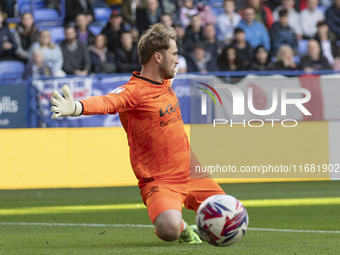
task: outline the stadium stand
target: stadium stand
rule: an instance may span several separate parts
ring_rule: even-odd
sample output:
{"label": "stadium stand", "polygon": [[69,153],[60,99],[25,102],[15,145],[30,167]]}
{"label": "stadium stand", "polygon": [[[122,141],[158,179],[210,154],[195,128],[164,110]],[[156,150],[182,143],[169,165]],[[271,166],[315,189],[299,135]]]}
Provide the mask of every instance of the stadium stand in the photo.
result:
{"label": "stadium stand", "polygon": [[56,43],[60,43],[61,41],[65,39],[64,27],[62,26],[52,26],[42,27],[42,26],[38,29],[41,30],[46,29],[50,31],[52,42]]}
{"label": "stadium stand", "polygon": [[8,80],[14,80],[21,79],[23,75],[25,68],[24,64],[21,62],[19,61],[10,60],[6,61],[0,61],[0,79],[5,81]]}

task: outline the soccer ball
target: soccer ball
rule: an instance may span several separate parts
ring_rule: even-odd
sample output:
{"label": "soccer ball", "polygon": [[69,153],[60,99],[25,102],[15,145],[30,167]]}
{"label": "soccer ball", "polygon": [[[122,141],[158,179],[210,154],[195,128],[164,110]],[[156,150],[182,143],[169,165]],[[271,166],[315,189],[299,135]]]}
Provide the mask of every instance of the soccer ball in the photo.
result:
{"label": "soccer ball", "polygon": [[244,235],[248,225],[248,214],[241,202],[234,197],[229,195],[215,195],[206,199],[199,207],[196,214],[196,222],[198,229],[198,233],[201,239],[215,246],[228,246],[233,244],[240,240]]}

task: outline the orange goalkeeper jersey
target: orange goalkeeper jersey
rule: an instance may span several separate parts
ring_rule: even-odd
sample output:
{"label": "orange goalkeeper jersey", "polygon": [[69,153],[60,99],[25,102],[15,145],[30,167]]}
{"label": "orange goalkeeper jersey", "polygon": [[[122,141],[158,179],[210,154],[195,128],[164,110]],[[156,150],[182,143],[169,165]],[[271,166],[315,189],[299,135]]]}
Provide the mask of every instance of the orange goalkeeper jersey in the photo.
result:
{"label": "orange goalkeeper jersey", "polygon": [[150,180],[161,179],[165,181],[180,181],[187,180],[190,175],[190,150],[188,138],[185,132],[180,110],[180,105],[176,96],[172,89],[170,80],[166,80],[162,83],[157,82],[141,76],[139,72],[134,72],[129,82],[122,86],[117,88],[110,93],[102,96],[94,96],[81,101],[84,115],[101,114],[114,114],[119,113],[121,122],[127,134],[128,142],[130,149],[130,159],[132,167],[141,187]]}

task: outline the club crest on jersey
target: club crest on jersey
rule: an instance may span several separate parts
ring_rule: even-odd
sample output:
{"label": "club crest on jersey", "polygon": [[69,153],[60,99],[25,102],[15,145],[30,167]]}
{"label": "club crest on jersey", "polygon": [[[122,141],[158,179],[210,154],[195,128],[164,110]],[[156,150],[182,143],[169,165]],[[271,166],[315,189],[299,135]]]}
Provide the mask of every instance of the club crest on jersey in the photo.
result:
{"label": "club crest on jersey", "polygon": [[111,93],[114,93],[118,95],[126,88],[123,87],[118,87],[114,89]]}

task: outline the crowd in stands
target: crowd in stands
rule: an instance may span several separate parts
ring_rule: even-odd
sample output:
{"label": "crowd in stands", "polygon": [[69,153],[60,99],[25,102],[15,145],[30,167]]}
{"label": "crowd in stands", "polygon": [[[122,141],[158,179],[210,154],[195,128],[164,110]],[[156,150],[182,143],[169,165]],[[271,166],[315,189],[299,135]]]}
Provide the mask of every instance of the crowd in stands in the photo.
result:
{"label": "crowd in stands", "polygon": [[[211,4],[219,1],[169,0],[128,0],[124,1],[114,0],[99,1],[79,0],[65,1],[64,40],[54,41],[48,26],[38,26],[30,12],[23,13],[20,17],[20,22],[10,28],[5,18],[15,16],[15,0],[0,0],[0,60],[19,60],[26,64],[25,77],[78,75],[85,76],[91,73],[128,73],[141,69],[138,58],[137,47],[138,37],[151,25],[161,21],[166,27],[172,27],[176,30],[179,61],[179,72],[241,71],[250,70],[262,71],[271,70],[303,70],[307,72],[318,70],[340,70],[340,0],[274,0],[270,1],[256,0],[223,0],[218,7]],[[106,23],[100,25],[100,31],[96,32],[90,29],[92,24],[96,24],[95,6],[106,6],[113,9]],[[60,11],[61,5],[59,0],[46,0],[46,6]]]}

